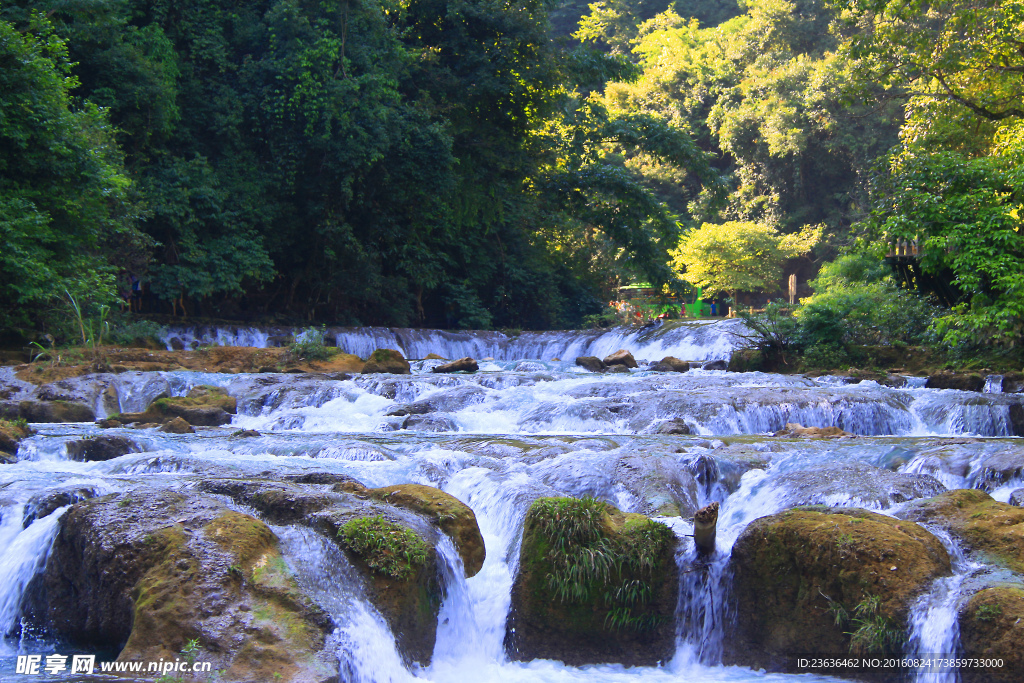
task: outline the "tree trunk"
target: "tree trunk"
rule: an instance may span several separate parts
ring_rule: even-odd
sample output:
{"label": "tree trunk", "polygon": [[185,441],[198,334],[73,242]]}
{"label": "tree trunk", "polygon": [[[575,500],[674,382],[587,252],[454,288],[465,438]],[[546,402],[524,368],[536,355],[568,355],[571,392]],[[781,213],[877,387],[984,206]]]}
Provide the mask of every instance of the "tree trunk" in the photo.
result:
{"label": "tree trunk", "polygon": [[717,522],[720,503],[714,502],[696,512],[694,520],[694,540],[699,554],[710,554],[714,552],[716,543]]}

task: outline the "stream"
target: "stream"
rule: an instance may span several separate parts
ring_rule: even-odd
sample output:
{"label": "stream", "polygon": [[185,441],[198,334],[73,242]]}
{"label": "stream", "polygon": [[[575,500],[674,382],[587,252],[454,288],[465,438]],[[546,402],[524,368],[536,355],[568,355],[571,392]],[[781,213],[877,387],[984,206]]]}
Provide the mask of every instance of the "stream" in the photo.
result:
{"label": "stream", "polygon": [[[586,681],[590,683],[796,681],[841,680],[812,674],[772,674],[720,663],[729,622],[730,548],[752,520],[798,505],[854,506],[894,515],[902,503],[953,488],[980,488],[1004,503],[1023,484],[1024,449],[1013,420],[1024,400],[1019,394],[1002,394],[994,379],[986,392],[926,389],[921,378],[909,378],[898,388],[865,381],[698,369],[683,373],[658,373],[640,367],[628,373],[594,374],[572,364],[577,355],[603,355],[624,347],[651,363],[668,354],[690,361],[725,359],[737,344],[735,320],[642,331],[523,333],[519,335],[380,329],[328,331],[338,348],[365,356],[375,348],[396,348],[409,358],[472,356],[481,360],[477,374],[431,374],[438,361],[414,361],[411,375],[358,375],[344,381],[287,374],[225,374],[190,372],[126,372],[108,378],[117,389],[120,411],[140,411],[161,392],[180,397],[197,385],[222,386],[239,401],[232,424],[180,435],[125,428],[102,430],[92,423],[33,424],[36,434],[21,443],[17,463],[0,467],[0,628],[7,636],[0,645],[0,681],[106,679],[14,674],[16,654],[75,651],[18,627],[24,590],[44,564],[66,504],[37,517],[30,502],[49,490],[82,490],[90,496],[154,486],[178,489],[200,477],[260,477],[325,472],[351,476],[371,488],[413,482],[441,488],[473,508],[486,544],[487,558],[479,574],[466,580],[458,554],[447,538],[438,546],[445,589],[432,664],[427,668],[405,667],[386,623],[367,600],[342,551],[309,529],[272,525],[290,567],[302,587],[338,624],[330,645],[338,652],[340,680],[352,683]],[[707,572],[680,574],[676,655],[657,667],[568,666],[552,661],[509,662],[503,644],[525,513],[536,497],[586,495],[665,521],[680,537],[679,566],[693,562],[692,510],[719,501],[718,551]],[[912,606],[907,654],[956,654],[959,640],[955,615],[973,577],[990,569],[963,554],[952,538],[939,535],[953,559],[954,576],[939,579]],[[168,332],[168,344],[218,343],[266,346],[286,330],[178,328]],[[69,460],[66,444],[98,433],[128,437],[140,451],[98,463]],[[841,428],[857,438],[807,439],[770,436],[788,423]],[[683,421],[690,434],[658,434],[666,420]],[[917,679],[929,683],[954,683],[955,673],[925,673]],[[648,462],[658,455],[658,476],[670,485],[652,487]],[[674,472],[686,472],[696,486],[672,485]],[[258,430],[254,438],[232,436],[240,429]],[[97,415],[107,412],[97,391]],[[11,382],[12,372],[3,367],[0,378]]]}

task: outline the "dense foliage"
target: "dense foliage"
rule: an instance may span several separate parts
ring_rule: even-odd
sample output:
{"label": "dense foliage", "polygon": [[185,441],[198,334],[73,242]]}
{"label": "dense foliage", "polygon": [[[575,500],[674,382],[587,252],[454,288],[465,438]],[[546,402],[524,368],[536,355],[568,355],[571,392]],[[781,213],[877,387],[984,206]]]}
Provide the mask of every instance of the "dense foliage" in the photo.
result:
{"label": "dense foliage", "polygon": [[[800,318],[809,326],[819,311],[849,324],[828,343],[908,343],[925,339],[915,316],[911,332],[872,319],[856,330],[854,308],[882,317],[926,307],[931,338],[962,349],[989,341],[1012,348],[1023,333],[1021,206],[1024,201],[1024,86],[1020,34],[1024,1],[720,0],[604,0],[600,2],[517,0],[7,0],[0,9],[0,331],[18,329],[29,338],[54,328],[54,307],[75,300],[88,315],[143,284],[131,307],[145,312],[351,324],[540,328],[578,325],[600,313],[619,285],[641,281],[679,293],[688,282],[723,291],[780,291],[782,276],[799,267],[805,279],[819,264],[853,248],[879,263],[884,243],[917,239],[925,275],[943,280],[960,300],[942,315],[878,277],[829,287],[821,279]],[[785,257],[809,250],[808,227],[824,232],[801,266]]]}
{"label": "dense foliage", "polygon": [[[398,4],[352,1],[244,0],[116,0],[111,2],[19,0],[2,7],[4,33],[31,44],[49,34],[70,53],[53,71],[74,63],[74,79],[63,84],[67,109],[80,123],[65,125],[48,111],[54,131],[106,125],[124,152],[124,171],[76,173],[94,184],[121,177],[120,193],[131,188],[138,203],[134,216],[123,213],[153,244],[149,263],[119,264],[117,257],[127,251],[124,235],[114,238],[99,263],[76,272],[132,273],[143,277],[150,310],[228,316],[271,314],[336,323],[544,327],[573,324],[599,308],[619,279],[670,280],[667,253],[677,238],[675,218],[635,178],[603,153],[606,141],[641,150],[669,164],[687,164],[711,188],[718,179],[687,133],[656,117],[612,115],[580,93],[624,72],[624,63],[586,49],[560,50],[548,40],[546,7],[537,1],[421,0]],[[95,200],[111,213],[113,192],[98,189],[63,195],[81,212]],[[22,235],[35,218],[29,211],[15,229]],[[9,89],[3,90],[4,107],[14,106]],[[18,303],[47,300],[28,293]],[[86,252],[61,238],[73,255]],[[90,138],[99,152],[103,141],[97,132]]]}

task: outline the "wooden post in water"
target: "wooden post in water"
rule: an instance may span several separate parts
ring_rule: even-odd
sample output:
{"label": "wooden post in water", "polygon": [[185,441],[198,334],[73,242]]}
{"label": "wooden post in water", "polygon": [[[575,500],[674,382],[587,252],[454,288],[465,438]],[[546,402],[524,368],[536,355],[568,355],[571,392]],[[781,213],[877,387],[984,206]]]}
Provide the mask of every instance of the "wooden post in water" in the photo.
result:
{"label": "wooden post in water", "polygon": [[712,554],[715,549],[719,503],[715,502],[695,512],[694,522],[694,540],[699,554]]}

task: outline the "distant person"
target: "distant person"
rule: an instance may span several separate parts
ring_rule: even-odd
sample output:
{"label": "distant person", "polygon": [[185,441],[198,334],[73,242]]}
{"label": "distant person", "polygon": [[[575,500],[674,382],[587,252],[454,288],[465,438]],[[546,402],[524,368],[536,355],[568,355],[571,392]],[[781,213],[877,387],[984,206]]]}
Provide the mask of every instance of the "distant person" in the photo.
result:
{"label": "distant person", "polygon": [[712,318],[717,316],[717,306],[715,302],[711,302],[711,312],[710,314]]}

